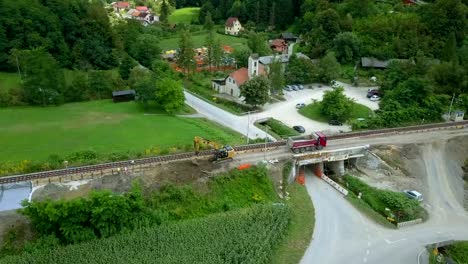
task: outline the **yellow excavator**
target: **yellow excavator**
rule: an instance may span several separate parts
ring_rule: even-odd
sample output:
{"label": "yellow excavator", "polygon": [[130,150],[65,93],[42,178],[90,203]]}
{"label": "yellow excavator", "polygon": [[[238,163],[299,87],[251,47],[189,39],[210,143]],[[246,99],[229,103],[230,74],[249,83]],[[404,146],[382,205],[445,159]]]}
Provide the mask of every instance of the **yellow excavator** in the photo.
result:
{"label": "yellow excavator", "polygon": [[236,155],[236,151],[230,146],[229,145],[225,145],[223,146],[213,141],[208,140],[201,137],[196,136],[195,138],[194,136],[194,145],[195,153],[198,154],[200,149],[200,145],[205,145],[210,146],[215,150],[213,158],[213,161],[219,161],[231,159]]}

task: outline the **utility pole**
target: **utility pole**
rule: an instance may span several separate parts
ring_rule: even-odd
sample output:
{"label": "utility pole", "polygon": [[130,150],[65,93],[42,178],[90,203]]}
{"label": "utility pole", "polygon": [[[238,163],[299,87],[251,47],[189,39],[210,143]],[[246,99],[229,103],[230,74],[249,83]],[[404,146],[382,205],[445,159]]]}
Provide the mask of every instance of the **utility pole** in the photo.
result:
{"label": "utility pole", "polygon": [[449,114],[447,115],[449,115],[449,119],[450,119],[452,108],[453,103],[455,98],[455,93],[454,93],[452,98],[449,110]]}
{"label": "utility pole", "polygon": [[267,144],[268,136],[267,132],[268,130],[268,126],[266,126],[265,133],[265,138],[264,153],[264,160],[266,161]]}
{"label": "utility pole", "polygon": [[248,113],[248,117],[247,132],[247,144],[249,144],[249,136],[250,122],[250,111],[246,112]]}
{"label": "utility pole", "polygon": [[15,54],[17,67],[18,73],[20,77],[20,81],[22,82],[22,78],[21,71],[19,65],[18,57],[17,54]]}

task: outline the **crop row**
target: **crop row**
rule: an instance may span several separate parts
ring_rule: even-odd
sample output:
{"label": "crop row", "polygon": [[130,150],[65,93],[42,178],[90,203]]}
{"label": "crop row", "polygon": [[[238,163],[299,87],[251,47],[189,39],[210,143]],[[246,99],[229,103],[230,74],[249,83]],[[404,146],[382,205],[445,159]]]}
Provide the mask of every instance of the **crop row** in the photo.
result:
{"label": "crop row", "polygon": [[49,263],[72,263],[76,264],[87,263],[191,263],[268,263],[271,255],[273,246],[282,238],[288,224],[289,218],[288,207],[282,204],[259,205],[244,209],[213,215],[207,217],[173,223],[121,234],[108,238],[47,250],[28,253],[18,256],[12,256],[1,259],[0,263]]}

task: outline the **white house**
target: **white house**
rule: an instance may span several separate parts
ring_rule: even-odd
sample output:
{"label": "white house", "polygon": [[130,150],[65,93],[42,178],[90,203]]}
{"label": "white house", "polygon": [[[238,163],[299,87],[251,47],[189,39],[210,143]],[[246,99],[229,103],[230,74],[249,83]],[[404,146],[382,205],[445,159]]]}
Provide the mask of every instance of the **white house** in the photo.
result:
{"label": "white house", "polygon": [[231,73],[225,78],[212,80],[212,88],[218,92],[218,93],[230,95],[231,96],[238,101],[242,101],[240,94],[240,86],[249,80],[256,76],[265,74],[264,66],[259,62],[259,56],[256,54],[252,54],[248,60],[248,68],[243,67]]}
{"label": "white house", "polygon": [[234,35],[238,35],[241,30],[242,30],[242,26],[237,17],[230,17],[226,20],[225,27],[225,34]]}
{"label": "white house", "polygon": [[[259,75],[268,75],[269,70],[269,66],[274,60],[278,60],[282,63],[283,71],[285,67],[289,62],[290,56],[287,54],[267,56],[259,57],[258,54],[252,54],[248,59],[248,68],[243,67],[231,73],[225,78],[212,80],[212,88],[221,94],[225,94],[229,95],[233,97],[232,99],[238,101],[243,101],[243,98],[240,97],[240,86],[249,80]],[[309,57],[301,53],[294,54],[299,58],[310,59]]]}

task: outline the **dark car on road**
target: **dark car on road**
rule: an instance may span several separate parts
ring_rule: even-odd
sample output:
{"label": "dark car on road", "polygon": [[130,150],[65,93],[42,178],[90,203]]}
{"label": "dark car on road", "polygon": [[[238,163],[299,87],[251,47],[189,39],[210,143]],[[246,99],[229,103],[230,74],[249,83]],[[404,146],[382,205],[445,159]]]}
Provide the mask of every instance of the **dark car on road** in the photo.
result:
{"label": "dark car on road", "polygon": [[305,128],[302,126],[293,126],[293,129],[300,133],[305,133]]}
{"label": "dark car on road", "polygon": [[304,106],[305,108],[305,103],[298,103],[297,105],[296,103],[296,108],[299,109],[303,108]]}
{"label": "dark car on road", "polygon": [[344,124],[338,120],[331,120],[327,123],[330,125],[338,126],[342,126]]}
{"label": "dark car on road", "polygon": [[375,89],[369,89],[367,93],[367,98],[370,98],[375,95],[375,96],[379,96],[381,95],[379,90]]}

